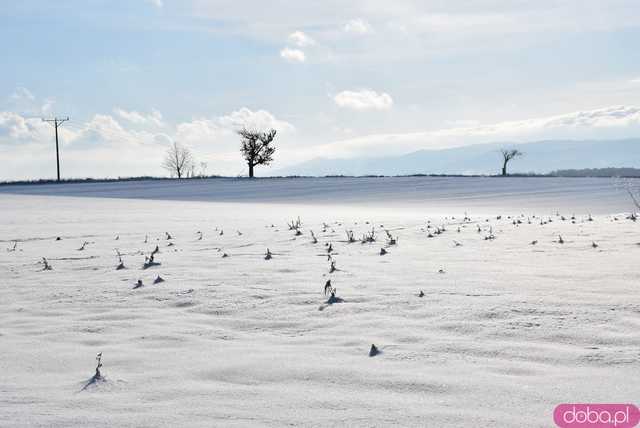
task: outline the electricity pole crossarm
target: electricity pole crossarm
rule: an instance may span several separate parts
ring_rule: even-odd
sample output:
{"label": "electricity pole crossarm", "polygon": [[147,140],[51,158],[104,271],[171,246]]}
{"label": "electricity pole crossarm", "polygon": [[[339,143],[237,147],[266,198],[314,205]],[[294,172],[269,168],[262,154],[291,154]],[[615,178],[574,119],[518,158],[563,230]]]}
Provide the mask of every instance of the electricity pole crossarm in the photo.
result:
{"label": "electricity pole crossarm", "polygon": [[62,125],[64,122],[69,120],[69,117],[63,118],[58,118],[56,117],[52,119],[41,119],[45,122],[52,123],[55,129],[56,153],[57,175],[57,181],[60,182],[60,167],[59,152],[59,148],[58,127]]}

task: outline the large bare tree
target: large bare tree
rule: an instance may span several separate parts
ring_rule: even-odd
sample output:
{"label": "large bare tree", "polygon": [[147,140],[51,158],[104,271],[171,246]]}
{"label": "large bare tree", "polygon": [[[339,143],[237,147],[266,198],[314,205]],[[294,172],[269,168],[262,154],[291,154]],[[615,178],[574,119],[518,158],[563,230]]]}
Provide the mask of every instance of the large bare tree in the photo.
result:
{"label": "large bare tree", "polygon": [[176,142],[174,142],[168,149],[163,162],[162,167],[168,171],[171,176],[177,176],[179,179],[193,171],[194,165],[194,160],[190,149]]}
{"label": "large bare tree", "polygon": [[514,158],[523,155],[523,153],[516,149],[501,149],[501,153],[503,157],[502,176],[506,176],[507,174],[507,166],[509,162],[510,161]]}
{"label": "large bare tree", "polygon": [[272,129],[266,132],[261,132],[244,128],[236,132],[242,137],[241,148],[241,152],[248,165],[249,171],[249,177],[254,177],[254,167],[258,165],[269,165],[277,148],[271,145],[276,135],[276,130]]}

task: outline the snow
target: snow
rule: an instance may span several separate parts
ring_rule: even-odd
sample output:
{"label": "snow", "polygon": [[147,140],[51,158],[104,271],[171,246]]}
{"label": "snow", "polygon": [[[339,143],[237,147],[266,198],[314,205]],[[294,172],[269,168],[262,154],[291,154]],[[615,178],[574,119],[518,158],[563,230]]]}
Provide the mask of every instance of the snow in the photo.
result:
{"label": "snow", "polygon": [[[224,180],[137,182],[49,186],[5,186],[0,189],[0,389],[0,425],[19,426],[367,426],[550,427],[554,406],[566,402],[635,402],[640,394],[636,376],[640,367],[639,224],[624,217],[632,208],[629,197],[609,181],[594,179],[333,179]],[[346,243],[345,229],[354,229],[356,239],[374,227],[376,243]],[[104,380],[83,388],[95,372],[96,353],[101,352]],[[327,305],[323,290],[328,278],[343,301]],[[142,270],[145,259],[157,244],[160,265]],[[330,274],[325,243],[332,242],[337,271]],[[302,235],[296,237],[286,224],[300,216]],[[447,231],[428,239],[427,220],[433,229],[444,224]],[[398,238],[397,245],[385,246],[385,229]],[[128,269],[116,270],[118,248]],[[372,343],[382,352],[369,358]],[[53,268],[43,272],[42,256]],[[318,244],[311,243],[310,229],[318,236]],[[497,239],[485,241],[491,227]],[[263,258],[268,248],[273,254],[271,261]],[[159,274],[166,282],[152,284]],[[132,289],[139,278],[145,286]]]}
{"label": "snow", "polygon": [[[373,177],[351,178],[335,177],[331,178],[271,178],[255,180],[224,178],[193,180],[165,180],[35,185],[16,185],[0,186],[0,193],[47,195],[53,194],[71,196],[196,201],[277,203],[351,205],[375,204],[379,207],[403,209],[408,208],[441,212],[447,215],[471,208],[492,211],[502,211],[526,208],[530,211],[567,211],[603,213],[629,209],[629,196],[624,190],[620,179],[597,178],[491,177]],[[639,179],[628,180],[638,186]]]}

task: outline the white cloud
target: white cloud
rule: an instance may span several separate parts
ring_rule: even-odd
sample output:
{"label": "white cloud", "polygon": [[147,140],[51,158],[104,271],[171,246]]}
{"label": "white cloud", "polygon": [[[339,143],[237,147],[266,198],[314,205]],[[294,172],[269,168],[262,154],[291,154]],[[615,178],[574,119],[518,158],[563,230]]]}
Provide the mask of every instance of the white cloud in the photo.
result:
{"label": "white cloud", "polygon": [[278,144],[286,140],[287,135],[295,131],[294,125],[279,119],[266,110],[254,110],[244,107],[225,115],[209,118],[200,118],[181,123],[176,126],[175,139],[192,147],[197,155],[210,162],[210,167],[218,173],[224,173],[234,175],[245,172],[238,150],[240,139],[236,131],[244,127],[260,131],[272,128],[278,130]]}
{"label": "white cloud", "polygon": [[285,121],[279,120],[272,114],[268,111],[262,110],[253,111],[248,108],[244,107],[227,115],[220,117],[218,121],[224,127],[235,130],[245,127],[252,129],[265,130],[273,128],[280,132],[285,132],[292,131],[295,129],[293,125]]}
{"label": "white cloud", "polygon": [[230,150],[235,151],[238,143],[237,130],[244,128],[262,131],[274,128],[280,133],[289,133],[295,131],[295,127],[288,122],[278,119],[268,111],[262,110],[253,111],[245,106],[226,115],[210,118],[200,118],[178,124],[176,128],[175,140],[196,146],[208,146],[212,152]]}
{"label": "white cloud", "polygon": [[117,108],[115,108],[114,111],[117,115],[126,120],[130,122],[139,124],[144,123],[146,122],[146,118],[141,114],[135,111],[128,111]]}
{"label": "white cloud", "polygon": [[2,111],[0,114],[0,143],[23,142],[43,142],[52,135],[49,125],[38,118],[27,118],[17,113],[12,112]]}
{"label": "white cloud", "polygon": [[94,135],[108,142],[119,142],[123,141],[136,142],[131,140],[130,135],[111,115],[96,114],[85,126],[82,132],[84,138],[89,135]]}
{"label": "white cloud", "polygon": [[[291,123],[277,118],[267,110],[253,110],[243,107],[226,115],[196,119],[173,126],[165,124],[161,132],[155,132],[157,121],[161,120],[162,115],[154,110],[149,114],[115,108],[115,115],[96,114],[88,120],[66,122],[60,129],[61,142],[64,148],[65,176],[129,176],[145,174],[163,174],[160,165],[166,146],[173,141],[178,141],[192,147],[197,159],[210,162],[211,172],[235,175],[244,172],[243,162],[238,152],[239,138],[235,132],[242,127],[259,130],[278,129],[278,142],[296,129]],[[0,110],[0,150],[11,159],[10,163],[24,164],[26,158],[35,159],[36,155],[51,148],[54,133],[52,126],[38,118],[30,118],[14,112]],[[49,171],[49,159],[39,156],[35,169],[21,171],[16,168],[0,171],[0,179],[40,176],[46,170],[46,174],[53,174],[55,170]]]}
{"label": "white cloud", "polygon": [[136,147],[154,145],[160,143],[165,144],[167,139],[159,137],[165,134],[157,133],[145,129],[141,130],[136,130],[128,129],[122,126],[112,115],[96,114],[89,121],[79,124],[70,124],[66,129],[67,134],[63,138],[64,143],[72,148],[85,150],[95,148],[111,147],[117,150],[124,149],[132,149]]}
{"label": "white cloud", "polygon": [[148,3],[156,7],[157,8],[162,8],[164,5],[163,0],[146,0],[147,2]]}
{"label": "white cloud", "polygon": [[[59,129],[61,145],[85,150],[102,146],[108,146],[122,148],[127,147],[132,148],[147,144],[165,143],[172,138],[163,134],[145,130],[133,130],[125,128],[112,115],[96,114],[89,120],[85,122],[65,122]],[[33,144],[50,144],[53,140],[54,132],[52,126],[38,118],[32,118],[24,117],[17,113],[2,111],[0,115],[0,145],[5,144],[18,143],[26,145]]]}
{"label": "white cloud", "polygon": [[[259,130],[274,128],[279,131],[278,146],[283,149],[278,159],[294,158],[298,161],[329,153],[336,157],[365,155],[374,152],[379,156],[406,153],[414,150],[453,147],[506,140],[515,143],[547,139],[564,139],[620,138],[636,135],[640,132],[640,106],[620,105],[548,116],[484,124],[468,120],[453,121],[451,127],[413,132],[383,133],[345,138],[331,143],[308,146],[291,143],[290,133],[295,131],[294,125],[265,110],[254,110],[244,107],[224,115],[186,121],[173,126],[165,125],[162,132],[154,132],[155,127],[149,118],[154,115],[122,110],[135,120],[122,119],[120,114],[111,115],[97,114],[84,122],[73,121],[65,123],[60,132],[67,166],[73,159],[76,165],[75,176],[90,175],[162,173],[158,166],[168,143],[175,140],[191,146],[199,159],[209,160],[212,171],[234,174],[244,171],[238,152],[239,139],[235,131],[244,126]],[[53,144],[53,127],[37,118],[32,118],[10,111],[0,111],[0,147],[11,161],[23,163],[33,153],[47,152]],[[344,136],[358,135],[356,130],[344,129]],[[112,164],[109,168],[104,167],[105,162]],[[48,157],[43,165],[50,165]],[[141,118],[147,122],[136,123]],[[131,165],[139,165],[135,171]],[[34,176],[40,173],[33,170]]]}
{"label": "white cloud", "polygon": [[7,99],[8,104],[7,105],[9,111],[18,111],[27,116],[45,116],[50,114],[56,101],[52,98],[48,98],[41,100],[27,88],[23,87],[17,87],[11,95]]}
{"label": "white cloud", "polygon": [[218,144],[220,139],[230,135],[231,133],[219,125],[215,120],[205,119],[195,119],[191,121],[177,124],[175,137],[177,141],[192,145]]}
{"label": "white cloud", "polygon": [[[36,145],[49,144],[53,141],[54,135],[54,128],[48,123],[39,118],[25,117],[18,113],[5,111],[0,111],[0,145],[18,144],[23,145]],[[59,128],[59,133],[62,145],[66,145],[76,140],[83,135],[87,128],[87,123],[78,127],[72,126],[66,121],[63,126]]]}
{"label": "white cloud", "polygon": [[613,106],[592,110],[582,111],[547,117],[513,121],[507,121],[494,124],[445,129],[430,133],[434,136],[500,136],[514,136],[558,129],[580,129],[618,127],[640,124],[640,108],[632,106]]}
{"label": "white cloud", "polygon": [[393,101],[390,95],[384,92],[380,93],[367,89],[356,91],[343,91],[334,96],[334,103],[340,107],[358,110],[387,110],[391,108],[393,104]]}
{"label": "white cloud", "polygon": [[282,40],[282,34],[289,34],[292,22],[299,28],[311,29],[325,45],[341,39],[347,31],[350,35],[367,34],[356,48],[347,43],[336,43],[331,46],[339,57],[342,52],[352,60],[357,57],[374,58],[385,62],[392,58],[411,58],[424,59],[426,54],[458,52],[501,51],[506,47],[518,51],[530,45],[558,40],[563,35],[637,28],[640,23],[640,3],[636,0],[618,0],[606,2],[599,0],[542,0],[534,1],[492,0],[478,1],[402,0],[392,2],[385,0],[350,1],[329,0],[312,2],[297,2],[291,1],[271,2],[268,7],[248,7],[242,2],[226,2],[198,0],[193,13],[199,17],[225,23],[224,31],[274,43]]}
{"label": "white cloud", "polygon": [[297,49],[293,49],[286,47],[280,51],[280,56],[286,60],[292,62],[301,62],[299,63],[305,62],[306,58],[305,53],[301,50]]}
{"label": "white cloud", "polygon": [[575,112],[552,116],[513,121],[505,121],[492,124],[446,128],[438,130],[401,133],[373,134],[338,141],[314,147],[312,151],[314,156],[329,152],[338,157],[345,157],[370,153],[375,149],[378,155],[405,153],[412,150],[457,147],[473,144],[493,142],[508,139],[514,143],[531,141],[537,139],[562,139],[622,138],[629,135],[629,130],[634,129],[640,132],[640,107],[632,106],[612,106],[603,108]]}
{"label": "white cloud", "polygon": [[47,115],[51,113],[54,103],[55,105],[55,100],[52,98],[46,98],[43,102],[40,108],[41,111],[43,115]]}
{"label": "white cloud", "polygon": [[23,87],[17,87],[13,93],[9,97],[11,101],[19,101],[17,102],[26,101],[31,102],[35,101],[35,97],[27,88]]}
{"label": "white cloud", "polygon": [[[210,118],[202,118],[177,124],[172,131],[162,122],[167,132],[156,132],[152,130],[158,124],[162,117],[156,109],[151,114],[145,115],[135,111],[128,111],[116,108],[116,114],[133,125],[140,126],[137,130],[124,127],[114,116],[103,114],[96,114],[89,121],[65,123],[60,130],[64,144],[73,144],[76,148],[86,143],[92,145],[106,143],[119,145],[165,143],[174,139],[190,144],[212,143],[223,138],[233,137],[234,144],[237,143],[236,131],[244,127],[257,130],[275,129],[281,133],[289,133],[295,131],[295,127],[287,121],[280,120],[266,110],[253,110],[243,107],[226,115]],[[53,135],[51,126],[39,118],[25,117],[18,113],[7,111],[0,111],[0,144],[16,142],[38,143],[49,142]]]}
{"label": "white cloud", "polygon": [[146,124],[150,124],[161,127],[164,126],[163,118],[161,112],[155,109],[151,109],[151,113],[147,114],[140,113],[136,111],[129,111],[119,108],[115,108],[114,111],[117,115],[123,119],[128,121],[134,124],[142,125]]}
{"label": "white cloud", "polygon": [[359,18],[357,19],[353,19],[349,21],[345,24],[343,28],[345,32],[355,34],[362,35],[374,32],[371,26],[367,21]]}
{"label": "white cloud", "polygon": [[312,46],[316,44],[315,40],[310,37],[302,31],[295,31],[288,36],[289,41],[295,45],[301,47]]}

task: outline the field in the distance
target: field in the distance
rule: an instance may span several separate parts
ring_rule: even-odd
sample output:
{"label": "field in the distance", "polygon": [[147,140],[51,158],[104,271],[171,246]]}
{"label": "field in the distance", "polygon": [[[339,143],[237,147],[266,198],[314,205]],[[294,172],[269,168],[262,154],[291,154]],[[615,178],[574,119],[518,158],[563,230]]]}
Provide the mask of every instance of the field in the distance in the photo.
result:
{"label": "field in the distance", "polygon": [[[640,394],[637,377],[640,366],[640,299],[639,287],[640,225],[625,217],[634,208],[628,195],[608,179],[397,178],[393,179],[215,180],[0,187],[0,426],[24,426],[378,426],[553,427],[552,410],[562,402],[635,402]],[[323,288],[329,278],[344,302],[326,306]],[[102,381],[81,390],[94,373],[96,353],[103,352]],[[347,243],[345,230],[353,230],[357,240],[373,229],[377,234],[375,243]],[[141,269],[146,257],[158,245],[157,266]],[[301,217],[301,236],[288,229],[286,223]],[[329,274],[328,243],[338,270]],[[367,356],[372,342],[383,352],[375,357]],[[116,270],[118,249],[127,269]],[[396,245],[388,245],[385,230],[398,239]],[[41,258],[45,257],[53,269],[44,271]],[[166,282],[151,284],[159,274]],[[267,247],[274,256],[265,261]],[[133,288],[139,278],[145,286]],[[311,230],[320,242],[312,243]]]}

